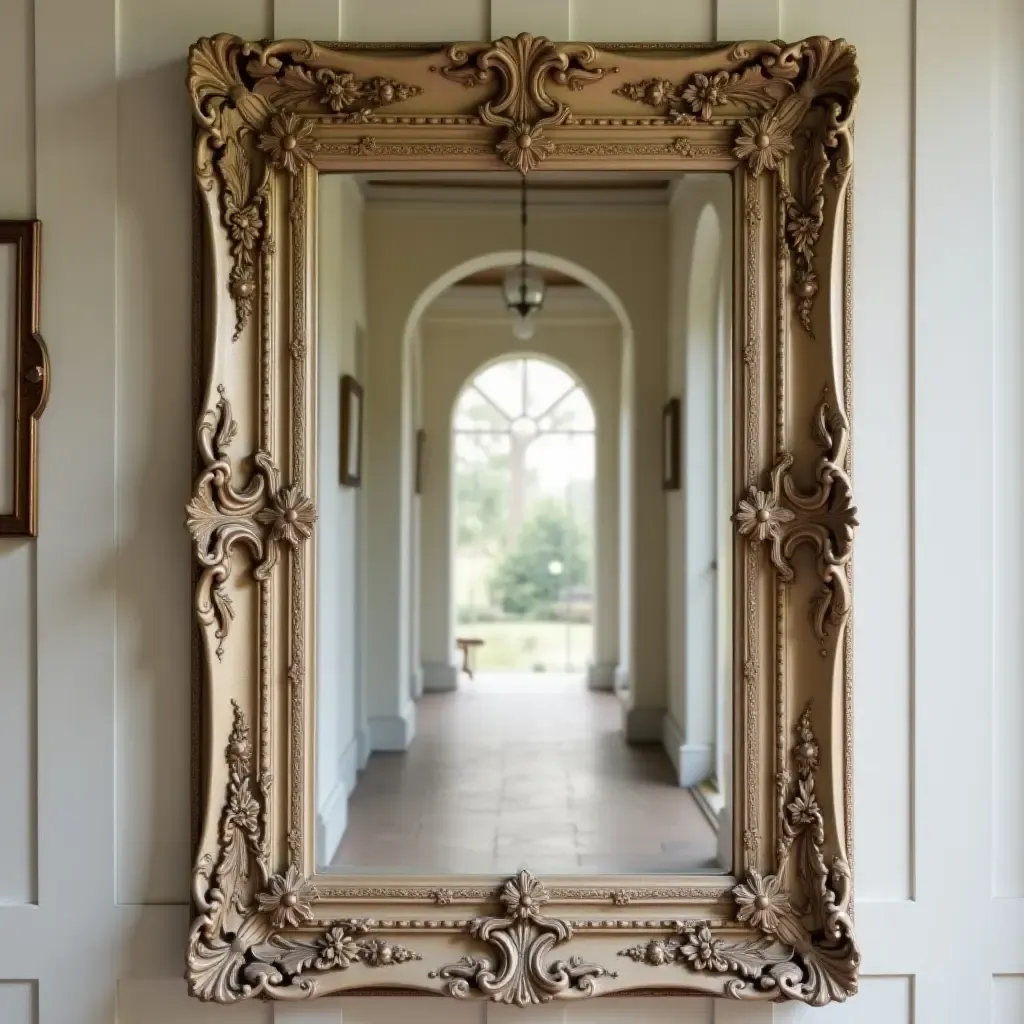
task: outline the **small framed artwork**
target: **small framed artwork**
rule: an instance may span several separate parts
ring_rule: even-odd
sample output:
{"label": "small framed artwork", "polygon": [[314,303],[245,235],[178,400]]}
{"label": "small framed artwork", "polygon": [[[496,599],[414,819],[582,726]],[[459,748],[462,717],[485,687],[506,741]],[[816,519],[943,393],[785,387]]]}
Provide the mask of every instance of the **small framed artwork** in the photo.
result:
{"label": "small framed artwork", "polygon": [[665,491],[679,490],[681,486],[680,429],[681,422],[679,398],[672,398],[662,407],[662,486]]}
{"label": "small framed artwork", "polygon": [[0,535],[36,537],[38,516],[38,421],[46,405],[50,375],[46,346],[38,332],[41,226],[38,220],[0,222]]}
{"label": "small framed artwork", "polygon": [[418,495],[422,494],[423,484],[424,462],[426,435],[425,429],[419,428],[416,433],[415,456],[415,476],[414,480],[415,494]]}
{"label": "small framed artwork", "polygon": [[362,468],[363,396],[363,388],[352,375],[345,374],[341,379],[340,420],[340,481],[343,485],[357,487],[361,486]]}

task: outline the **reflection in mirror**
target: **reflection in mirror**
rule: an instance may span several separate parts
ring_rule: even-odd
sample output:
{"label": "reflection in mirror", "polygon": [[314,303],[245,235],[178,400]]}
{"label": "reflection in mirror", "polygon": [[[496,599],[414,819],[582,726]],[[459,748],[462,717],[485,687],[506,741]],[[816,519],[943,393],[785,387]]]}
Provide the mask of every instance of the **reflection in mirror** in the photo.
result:
{"label": "reflection in mirror", "polygon": [[[318,200],[318,489],[316,657],[316,827],[318,868],[329,874],[509,875],[523,867],[547,874],[680,874],[730,871],[733,855],[731,750],[733,742],[732,529],[732,180],[726,175],[532,175],[525,190],[518,176],[499,174],[321,176]],[[337,383],[350,377],[360,397],[362,449],[351,448],[356,420]],[[360,480],[347,479],[344,470],[356,457]]]}

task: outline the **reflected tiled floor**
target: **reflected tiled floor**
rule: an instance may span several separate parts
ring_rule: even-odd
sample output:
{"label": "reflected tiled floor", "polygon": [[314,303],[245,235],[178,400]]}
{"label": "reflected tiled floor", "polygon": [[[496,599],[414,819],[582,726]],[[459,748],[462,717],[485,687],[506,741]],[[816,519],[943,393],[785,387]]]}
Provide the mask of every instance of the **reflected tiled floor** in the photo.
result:
{"label": "reflected tiled floor", "polygon": [[613,694],[588,692],[582,682],[570,676],[482,676],[451,694],[426,694],[418,704],[417,737],[406,754],[373,754],[350,799],[348,828],[331,864],[347,872],[512,874],[522,866],[543,873],[676,873],[717,870],[715,834],[689,792],[676,786],[671,764],[660,746],[628,746],[622,738],[620,703]]}

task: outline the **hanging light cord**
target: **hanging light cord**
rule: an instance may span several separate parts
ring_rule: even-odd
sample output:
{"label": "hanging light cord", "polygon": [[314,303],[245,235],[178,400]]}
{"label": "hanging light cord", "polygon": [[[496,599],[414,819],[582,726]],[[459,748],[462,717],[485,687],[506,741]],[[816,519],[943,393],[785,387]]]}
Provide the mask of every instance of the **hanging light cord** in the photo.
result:
{"label": "hanging light cord", "polygon": [[521,174],[521,268],[519,289],[520,293],[520,315],[526,315],[523,311],[527,309],[526,295],[527,285],[526,277],[527,273],[527,191],[526,176]]}

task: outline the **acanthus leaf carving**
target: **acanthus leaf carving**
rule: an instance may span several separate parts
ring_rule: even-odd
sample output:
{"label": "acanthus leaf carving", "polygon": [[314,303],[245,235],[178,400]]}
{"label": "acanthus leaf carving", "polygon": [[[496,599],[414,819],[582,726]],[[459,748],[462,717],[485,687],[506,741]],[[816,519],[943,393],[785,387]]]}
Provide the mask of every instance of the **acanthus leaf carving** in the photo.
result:
{"label": "acanthus leaf carving", "polygon": [[847,420],[840,410],[824,399],[818,406],[814,420],[814,433],[822,453],[815,466],[816,489],[808,493],[799,491],[790,474],[794,459],[791,453],[783,451],[771,471],[769,489],[749,488],[746,498],[740,500],[734,517],[739,533],[750,538],[753,544],[768,544],[772,563],[783,582],[794,579],[791,557],[801,544],[809,545],[818,556],[818,570],[822,585],[812,605],[811,615],[815,636],[823,641],[829,624],[838,627],[844,622],[850,611],[849,581],[845,569],[852,556],[854,532],[858,522],[849,476],[844,469],[849,431]]}
{"label": "acanthus leaf carving", "polygon": [[474,994],[484,996],[495,1002],[524,1006],[559,999],[577,998],[596,995],[596,980],[604,976],[615,977],[616,973],[576,956],[545,963],[546,955],[555,945],[568,942],[574,931],[568,921],[544,916],[540,909],[549,899],[546,888],[526,870],[505,882],[501,895],[506,911],[505,917],[476,918],[469,923],[470,935],[495,947],[496,956],[465,956],[459,962],[430,972],[430,976],[445,980],[448,994],[457,998],[466,998]]}
{"label": "acanthus leaf carving", "polygon": [[197,182],[208,191],[220,179],[219,211],[227,235],[232,261],[227,287],[235,306],[235,341],[250,322],[257,291],[255,259],[265,240],[266,202],[269,186],[269,168],[253,145],[254,136],[263,132],[274,111],[268,100],[252,91],[242,75],[241,65],[248,46],[241,39],[228,33],[201,39],[190,49],[188,84],[194,116],[199,127],[195,144]]}
{"label": "acanthus leaf carving", "polygon": [[316,893],[294,865],[283,874],[271,874],[266,856],[259,799],[252,795],[252,746],[248,721],[238,702],[232,701],[232,727],[225,753],[228,769],[227,799],[221,820],[219,853],[216,864],[208,853],[201,857],[193,875],[193,899],[198,912],[188,938],[186,977],[190,994],[202,1000],[228,1003],[251,997],[292,998],[316,995],[317,983],[306,974],[347,970],[357,964],[376,969],[421,959],[421,955],[389,939],[368,935],[370,924],[360,920],[335,920],[317,935],[289,936],[285,930],[302,928],[311,920]]}
{"label": "acanthus leaf carving", "polygon": [[[775,875],[763,876],[755,871],[734,888],[738,922],[747,923],[762,933],[760,937],[732,941],[717,934],[709,922],[682,922],[671,937],[650,939],[620,951],[620,955],[653,967],[674,966],[698,972],[707,971],[736,975],[726,986],[726,993],[734,998],[783,997],[818,1006],[844,1001],[857,992],[860,957],[849,912],[850,872],[846,860],[835,856],[831,868],[826,867],[823,849],[825,841],[822,813],[814,795],[814,778],[819,766],[819,747],[812,725],[812,708],[808,703],[797,721],[792,757],[796,767],[796,783],[784,814],[782,855]],[[794,907],[784,882],[792,856],[808,902],[805,907]]]}
{"label": "acanthus leaf carving", "polygon": [[309,115],[328,115],[355,123],[367,122],[381,108],[405,101],[422,93],[422,88],[382,75],[361,78],[349,70],[316,65],[318,58],[315,46],[308,50],[305,44],[276,44],[256,52],[246,69],[256,83],[255,90],[270,99],[276,110],[288,112],[301,108]]}
{"label": "acanthus leaf carving", "polygon": [[204,627],[213,626],[218,659],[235,613],[226,585],[233,568],[232,556],[236,548],[247,548],[256,563],[252,573],[259,582],[268,579],[276,563],[279,544],[293,546],[310,536],[317,515],[312,502],[296,487],[280,487],[280,472],[267,452],[257,452],[253,458],[255,472],[240,490],[234,483],[234,467],[225,452],[236,431],[230,405],[221,386],[216,408],[205,413],[196,435],[203,466],[194,486],[193,496],[186,507],[186,525],[194,540],[195,556],[201,568],[195,600],[196,617]]}
{"label": "acanthus leaf carving", "polygon": [[801,145],[800,173],[793,184],[780,177],[780,190],[787,210],[786,237],[794,258],[792,288],[801,325],[813,338],[811,311],[819,288],[819,275],[815,268],[815,250],[824,222],[824,188],[830,169],[837,189],[848,176],[850,165],[850,129],[859,79],[855,64],[856,50],[844,40],[813,37],[786,48],[775,44],[738,45],[728,54],[740,67],[696,72],[678,84],[658,77],[627,83],[615,90],[616,94],[651,107],[675,123],[736,123],[733,154],[748,165],[752,175],[780,171],[788,154]]}
{"label": "acanthus leaf carving", "polygon": [[606,68],[594,67],[598,52],[593,46],[582,44],[559,45],[546,38],[523,33],[515,37],[504,37],[492,43],[462,43],[451,46],[447,52],[448,64],[436,69],[445,77],[471,88],[490,83],[496,78],[500,81],[498,94],[482,103],[478,110],[479,119],[484,125],[507,130],[496,146],[497,153],[510,166],[524,174],[536,168],[556,147],[543,136],[544,129],[570,123],[572,116],[567,103],[550,96],[549,85],[557,85],[576,91],[619,71],[614,67]]}

